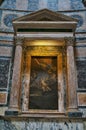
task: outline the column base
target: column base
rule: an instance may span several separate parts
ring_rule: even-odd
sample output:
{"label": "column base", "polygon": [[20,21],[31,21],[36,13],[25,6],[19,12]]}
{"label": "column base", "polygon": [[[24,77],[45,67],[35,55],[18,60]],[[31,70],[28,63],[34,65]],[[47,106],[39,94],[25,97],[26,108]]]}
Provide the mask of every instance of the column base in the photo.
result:
{"label": "column base", "polygon": [[5,111],[5,115],[8,116],[17,116],[21,113],[20,112],[19,110],[9,109]]}
{"label": "column base", "polygon": [[67,113],[68,115],[68,117],[82,117],[82,112],[76,111],[71,111]]}

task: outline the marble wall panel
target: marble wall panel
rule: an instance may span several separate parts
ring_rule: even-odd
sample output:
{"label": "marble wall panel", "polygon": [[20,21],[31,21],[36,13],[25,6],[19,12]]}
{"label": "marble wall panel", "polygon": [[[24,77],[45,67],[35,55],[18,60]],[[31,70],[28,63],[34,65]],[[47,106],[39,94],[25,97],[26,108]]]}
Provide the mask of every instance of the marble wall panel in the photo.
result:
{"label": "marble wall panel", "polygon": [[71,9],[74,10],[84,9],[85,8],[82,2],[82,0],[70,0]]}
{"label": "marble wall panel", "polygon": [[0,90],[5,90],[6,89],[7,91],[8,87],[8,84],[9,74],[10,60],[9,58],[0,58]]}
{"label": "marble wall panel", "polygon": [[71,1],[69,0],[58,0],[58,6],[57,10],[59,11],[66,10],[70,10],[71,8]]}
{"label": "marble wall panel", "polygon": [[13,32],[12,20],[18,17],[20,17],[26,14],[26,12],[10,11],[4,10],[3,10],[1,15],[1,19],[0,24],[1,22],[0,27],[0,31],[5,32]]}
{"label": "marble wall panel", "polygon": [[79,112],[80,110],[83,114],[83,117],[86,117],[86,108],[79,108]]}
{"label": "marble wall panel", "polygon": [[12,46],[7,45],[5,46],[2,44],[0,44],[0,56],[12,57],[12,50],[13,50]]}
{"label": "marble wall panel", "polygon": [[4,1],[1,6],[2,8],[9,9],[15,9],[16,7],[16,0],[4,0]]}
{"label": "marble wall panel", "polygon": [[10,42],[8,43],[13,42],[14,36],[14,34],[12,33],[5,32],[7,33],[3,32],[5,33],[1,32],[0,33],[0,44],[3,44],[5,42]]}
{"label": "marble wall panel", "polygon": [[39,9],[42,9],[47,8],[47,0],[42,0],[44,1],[40,0],[39,1]]}
{"label": "marble wall panel", "polygon": [[2,3],[1,8],[10,9],[16,9],[16,0],[6,0]]}
{"label": "marble wall panel", "polygon": [[82,44],[86,43],[86,33],[80,33],[75,35],[76,37],[76,42],[82,41]]}
{"label": "marble wall panel", "polygon": [[56,11],[58,10],[58,0],[47,0],[47,8],[51,10]]}
{"label": "marble wall panel", "polygon": [[7,35],[5,36],[1,36],[0,34],[0,40],[7,41],[13,41],[13,37]]}
{"label": "marble wall panel", "polygon": [[86,89],[86,59],[81,58],[81,59],[76,60],[77,70],[78,84],[78,89],[83,89],[81,90]]}
{"label": "marble wall panel", "polygon": [[82,122],[78,122],[76,121],[75,123],[70,121],[71,122],[64,121],[66,122],[60,122],[56,120],[50,119],[52,120],[48,119],[28,119],[24,121],[22,120],[18,120],[17,122],[14,118],[14,120],[0,120],[0,128],[1,128],[0,130],[84,130],[84,126]]}
{"label": "marble wall panel", "polygon": [[35,11],[39,9],[39,0],[28,0],[28,10],[33,11]]}
{"label": "marble wall panel", "polygon": [[[86,45],[86,41],[85,43],[83,42],[77,42],[75,47],[77,51],[77,48],[82,47],[84,48]],[[77,56],[78,58],[78,55]],[[86,55],[85,54],[85,56],[86,56]]]}
{"label": "marble wall panel", "polygon": [[7,93],[5,92],[0,92],[0,105],[5,104],[7,104]]}
{"label": "marble wall panel", "polygon": [[[67,1],[61,0],[46,0],[47,6],[47,8],[46,6],[42,8],[46,8],[50,9],[59,11],[62,10],[74,10],[85,9],[84,4],[83,6],[82,0],[65,0]],[[6,0],[2,3],[1,8],[10,9],[25,10],[35,10],[40,9],[40,7],[39,0],[21,0],[21,2],[20,4],[20,0]],[[42,2],[45,0],[41,0]]]}
{"label": "marble wall panel", "polygon": [[86,93],[80,93],[80,92],[77,94],[78,98],[78,106],[86,106]]}
{"label": "marble wall panel", "polygon": [[82,11],[84,12],[68,12],[70,13],[66,12],[66,14],[64,11],[64,14],[69,16],[78,20],[77,29],[76,27],[76,32],[86,32],[86,11]]}
{"label": "marble wall panel", "polygon": [[[29,0],[16,0],[16,9],[21,10],[27,10],[28,8]],[[11,0],[11,1],[12,1],[13,0]]]}
{"label": "marble wall panel", "polygon": [[86,45],[81,46],[77,45],[77,47],[75,49],[75,56],[78,57],[86,57]]}
{"label": "marble wall panel", "polygon": [[[6,47],[4,46],[11,47],[13,48],[14,46],[15,45],[13,40],[11,40],[11,41],[7,39],[8,40],[4,39],[2,40],[1,38],[0,41],[0,46]],[[0,33],[0,35],[1,35],[1,34]],[[3,36],[3,38],[4,38],[4,37]]]}

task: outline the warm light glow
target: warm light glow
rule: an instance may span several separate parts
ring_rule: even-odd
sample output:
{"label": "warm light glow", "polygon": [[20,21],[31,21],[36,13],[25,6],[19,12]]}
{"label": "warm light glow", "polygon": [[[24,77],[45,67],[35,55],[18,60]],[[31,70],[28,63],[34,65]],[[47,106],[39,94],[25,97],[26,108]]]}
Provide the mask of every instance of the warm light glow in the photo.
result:
{"label": "warm light glow", "polygon": [[52,45],[50,46],[54,45],[59,46],[59,45],[63,45],[64,43],[64,41],[62,40],[31,40],[33,41],[28,41],[28,43],[26,44],[33,45],[37,45],[44,46],[42,45],[46,46],[50,45],[48,46]]}

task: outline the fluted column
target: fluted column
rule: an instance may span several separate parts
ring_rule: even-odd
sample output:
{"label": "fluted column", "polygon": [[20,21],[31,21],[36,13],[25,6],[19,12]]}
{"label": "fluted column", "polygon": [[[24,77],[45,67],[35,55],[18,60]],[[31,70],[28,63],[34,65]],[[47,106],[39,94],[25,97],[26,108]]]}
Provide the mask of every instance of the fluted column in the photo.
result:
{"label": "fluted column", "polygon": [[12,85],[10,95],[9,109],[7,109],[11,112],[7,113],[9,112],[5,113],[9,115],[10,114],[15,114],[19,111],[20,107],[20,101],[21,97],[20,99],[21,87],[21,75],[22,61],[22,39],[18,38],[17,40],[16,38],[16,43],[15,54],[14,61],[13,72],[12,81]]}

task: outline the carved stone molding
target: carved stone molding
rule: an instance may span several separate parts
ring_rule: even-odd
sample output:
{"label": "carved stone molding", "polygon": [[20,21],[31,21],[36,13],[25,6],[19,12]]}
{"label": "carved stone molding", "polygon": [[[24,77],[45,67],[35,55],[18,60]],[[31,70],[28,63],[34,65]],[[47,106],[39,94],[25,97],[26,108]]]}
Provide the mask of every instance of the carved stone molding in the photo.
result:
{"label": "carved stone molding", "polygon": [[75,37],[66,37],[64,38],[65,42],[65,45],[68,46],[74,46],[75,42]]}

